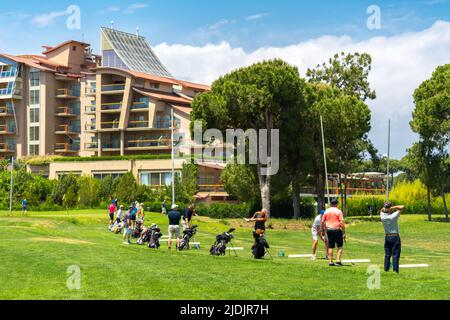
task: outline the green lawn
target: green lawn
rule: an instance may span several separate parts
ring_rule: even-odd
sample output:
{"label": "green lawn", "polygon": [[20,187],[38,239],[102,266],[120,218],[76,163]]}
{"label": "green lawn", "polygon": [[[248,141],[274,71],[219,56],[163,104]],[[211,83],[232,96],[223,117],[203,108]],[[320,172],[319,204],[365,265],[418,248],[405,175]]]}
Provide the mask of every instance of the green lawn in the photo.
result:
{"label": "green lawn", "polygon": [[[199,232],[196,240],[201,242],[201,249],[187,252],[168,252],[166,245],[157,251],[149,249],[145,246],[123,245],[120,237],[107,231],[107,211],[91,210],[61,212],[34,212],[25,217],[18,213],[8,217],[7,212],[0,212],[0,299],[253,299],[447,299],[450,287],[450,224],[441,222],[426,222],[426,216],[402,216],[400,220],[403,246],[401,263],[427,263],[431,266],[426,269],[402,269],[400,275],[381,272],[381,290],[371,290],[367,288],[367,264],[350,265],[340,268],[329,268],[325,260],[291,259],[278,257],[278,251],[283,250],[288,254],[309,253],[311,243],[308,222],[290,222],[286,220],[271,220],[273,230],[267,231],[273,260],[259,261],[251,258],[251,229],[241,221],[235,220],[228,221],[198,218]],[[372,263],[381,267],[383,260],[383,228],[379,222],[352,218],[348,227],[348,247],[352,259],[371,259]],[[235,245],[246,249],[238,252],[238,257],[213,257],[209,255],[209,248],[213,242],[215,235],[227,230],[230,224],[237,227]],[[81,289],[72,291],[67,288],[67,267],[77,265],[81,270]],[[158,223],[166,235],[167,224],[165,218],[158,214],[150,214],[146,221]]]}

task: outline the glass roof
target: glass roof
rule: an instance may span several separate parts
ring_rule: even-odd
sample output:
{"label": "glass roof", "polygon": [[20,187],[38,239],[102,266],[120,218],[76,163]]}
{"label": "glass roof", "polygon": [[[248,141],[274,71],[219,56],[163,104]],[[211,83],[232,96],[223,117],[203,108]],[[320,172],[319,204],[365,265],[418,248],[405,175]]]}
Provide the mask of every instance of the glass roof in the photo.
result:
{"label": "glass roof", "polygon": [[131,70],[144,73],[147,73],[159,76],[172,78],[172,76],[159,59],[151,48],[149,44],[144,37],[108,28],[101,27],[103,37],[104,36],[112,48],[127,67]]}

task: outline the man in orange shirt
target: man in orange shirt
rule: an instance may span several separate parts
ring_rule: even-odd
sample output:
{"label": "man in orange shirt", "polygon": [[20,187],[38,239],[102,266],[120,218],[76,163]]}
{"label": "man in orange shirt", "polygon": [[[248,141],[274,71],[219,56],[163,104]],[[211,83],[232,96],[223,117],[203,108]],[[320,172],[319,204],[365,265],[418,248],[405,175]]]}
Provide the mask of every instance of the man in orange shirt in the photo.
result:
{"label": "man in orange shirt", "polygon": [[[343,213],[338,207],[339,202],[336,199],[331,202],[331,208],[325,211],[322,220],[322,230],[326,230],[328,238],[328,250],[329,266],[342,266],[343,245],[345,237],[345,226],[343,218]],[[337,244],[338,250],[336,265],[333,261],[333,250],[336,246]]]}

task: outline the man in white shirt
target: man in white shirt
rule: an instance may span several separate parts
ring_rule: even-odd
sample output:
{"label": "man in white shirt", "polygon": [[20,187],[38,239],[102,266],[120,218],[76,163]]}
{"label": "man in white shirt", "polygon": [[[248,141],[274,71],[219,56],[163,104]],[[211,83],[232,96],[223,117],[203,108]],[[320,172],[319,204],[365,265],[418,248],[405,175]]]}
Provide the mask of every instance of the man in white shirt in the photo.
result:
{"label": "man in white shirt", "polygon": [[402,205],[397,206],[393,206],[393,204],[389,201],[385,203],[383,210],[381,209],[380,215],[385,231],[385,255],[384,268],[387,273],[390,269],[391,261],[391,257],[392,259],[393,272],[399,273],[399,263],[401,252],[401,238],[400,240],[398,221],[401,212],[406,207]]}
{"label": "man in white shirt", "polygon": [[[316,253],[318,244],[319,236],[323,242],[324,240],[326,252],[328,252],[328,247],[324,230],[322,230],[322,221],[323,215],[325,212],[325,210],[322,210],[320,214],[317,215],[313,223],[311,230],[313,242],[312,249],[312,255],[311,259],[316,261]],[[326,259],[328,259],[328,254],[326,254]]]}

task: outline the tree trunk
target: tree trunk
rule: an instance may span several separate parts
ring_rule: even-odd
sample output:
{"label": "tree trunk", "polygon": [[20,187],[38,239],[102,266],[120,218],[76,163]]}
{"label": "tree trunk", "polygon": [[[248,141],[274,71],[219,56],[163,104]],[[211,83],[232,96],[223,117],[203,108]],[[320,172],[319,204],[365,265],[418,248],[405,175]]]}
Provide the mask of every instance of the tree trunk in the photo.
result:
{"label": "tree trunk", "polygon": [[429,186],[427,184],[427,196],[428,212],[428,219],[431,223],[432,220],[431,205],[431,191]]}
{"label": "tree trunk", "polygon": [[325,196],[327,192],[326,192],[324,187],[325,183],[324,182],[323,175],[318,174],[317,176],[316,174],[316,185],[317,201],[318,207],[317,205],[318,212],[316,213],[320,213],[321,210],[325,209]]}
{"label": "tree trunk", "polygon": [[294,213],[294,218],[300,218],[301,214],[300,207],[300,188],[298,183],[295,178],[292,184],[292,197]]}
{"label": "tree trunk", "polygon": [[449,218],[448,209],[446,201],[446,198],[444,190],[441,187],[441,195],[443,200],[444,208],[445,218],[447,222],[449,222]]}

